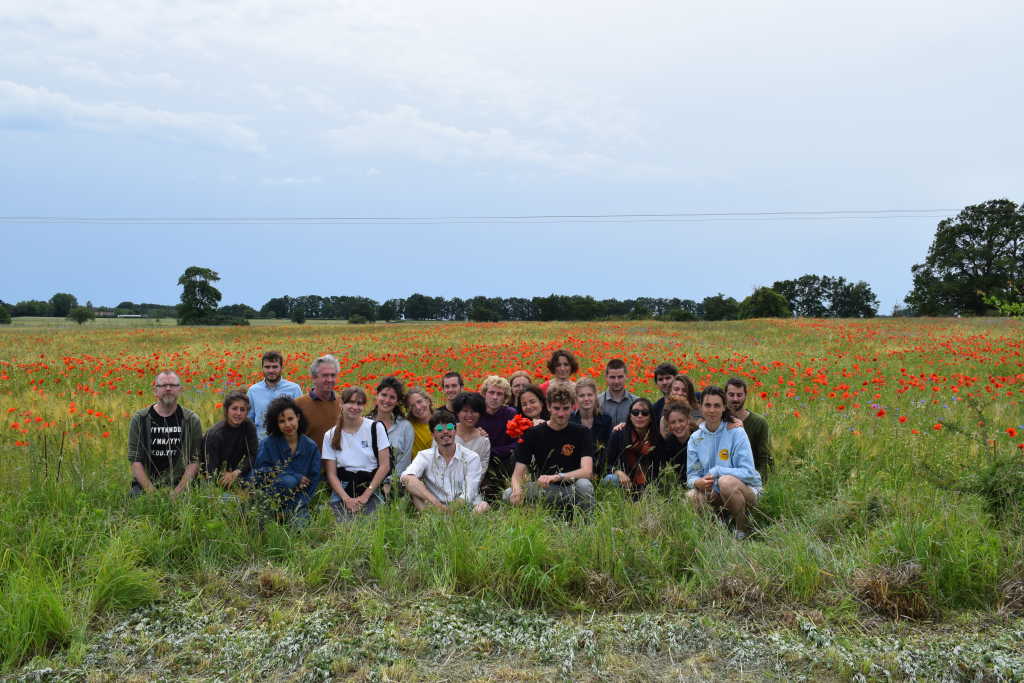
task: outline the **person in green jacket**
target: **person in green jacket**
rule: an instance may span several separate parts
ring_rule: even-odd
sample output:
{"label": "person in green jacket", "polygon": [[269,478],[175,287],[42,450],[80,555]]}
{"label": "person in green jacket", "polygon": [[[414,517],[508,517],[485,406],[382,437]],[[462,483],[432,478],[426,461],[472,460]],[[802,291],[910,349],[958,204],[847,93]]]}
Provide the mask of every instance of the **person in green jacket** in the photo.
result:
{"label": "person in green jacket", "polygon": [[751,444],[755,466],[764,481],[769,473],[774,470],[774,464],[770,434],[768,422],[764,417],[745,408],[745,402],[747,394],[747,386],[744,380],[732,376],[726,383],[726,395],[728,407],[731,414],[742,422]]}

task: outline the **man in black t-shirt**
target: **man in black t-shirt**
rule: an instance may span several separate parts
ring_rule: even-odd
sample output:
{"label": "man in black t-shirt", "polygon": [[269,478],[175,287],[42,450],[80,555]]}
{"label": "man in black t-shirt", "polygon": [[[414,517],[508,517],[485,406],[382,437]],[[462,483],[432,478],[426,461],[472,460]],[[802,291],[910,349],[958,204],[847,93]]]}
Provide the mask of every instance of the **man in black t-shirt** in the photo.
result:
{"label": "man in black t-shirt", "polygon": [[179,494],[187,488],[199,469],[202,429],[198,416],[177,403],[182,390],[179,378],[175,372],[165,371],[158,374],[154,382],[154,390],[158,402],[133,414],[129,427],[128,454],[133,478],[132,493],[150,492],[160,485],[175,485],[171,496]]}
{"label": "man in black t-shirt", "polygon": [[[569,419],[575,400],[574,391],[556,385],[548,392],[548,406],[550,417],[547,422],[527,430],[515,451],[515,466],[511,481],[511,488],[505,490],[503,498],[514,505],[540,500],[551,506],[567,509],[575,506],[585,511],[592,509],[595,503],[592,476],[594,448],[590,430],[582,425],[570,423]],[[527,472],[534,475],[535,481],[526,483]]]}

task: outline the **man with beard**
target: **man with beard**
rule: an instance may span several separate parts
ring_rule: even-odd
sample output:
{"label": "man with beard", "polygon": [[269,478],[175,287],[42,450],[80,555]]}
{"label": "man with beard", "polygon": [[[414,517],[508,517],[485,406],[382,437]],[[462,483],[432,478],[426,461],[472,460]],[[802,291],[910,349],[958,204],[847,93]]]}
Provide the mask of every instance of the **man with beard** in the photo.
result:
{"label": "man with beard", "polygon": [[178,374],[165,369],[156,376],[153,387],[158,402],[135,413],[130,420],[127,451],[133,477],[132,496],[155,491],[158,486],[174,486],[171,495],[176,496],[186,489],[199,470],[203,432],[200,420],[196,414],[178,404],[182,388]]}
{"label": "man with beard", "polygon": [[733,377],[728,380],[725,387],[728,407],[731,414],[742,422],[750,442],[756,468],[764,481],[769,472],[774,469],[774,465],[768,421],[764,417],[745,408],[745,401],[747,394],[747,386],[744,380]]}
{"label": "man with beard", "polygon": [[454,409],[454,400],[460,393],[464,391],[464,382],[460,373],[453,371],[449,371],[442,378],[442,391],[445,397],[445,408],[451,412],[456,412]]}
{"label": "man with beard", "polygon": [[261,382],[251,385],[247,392],[249,407],[248,417],[256,425],[258,440],[266,438],[267,434],[264,422],[267,407],[273,399],[282,396],[296,398],[302,395],[302,389],[298,384],[282,378],[283,366],[283,355],[277,351],[268,351],[263,354],[261,362],[264,378]]}

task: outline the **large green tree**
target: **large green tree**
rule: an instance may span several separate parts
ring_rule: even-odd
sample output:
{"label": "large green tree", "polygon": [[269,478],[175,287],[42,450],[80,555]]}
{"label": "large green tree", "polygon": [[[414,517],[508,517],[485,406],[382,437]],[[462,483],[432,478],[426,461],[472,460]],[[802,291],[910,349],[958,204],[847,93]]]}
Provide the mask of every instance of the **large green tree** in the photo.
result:
{"label": "large green tree", "polygon": [[719,293],[711,297],[707,297],[703,300],[704,318],[709,321],[728,320],[733,320],[737,319],[739,312],[739,304],[733,297],[726,297],[723,293]]}
{"label": "large green tree", "polygon": [[786,300],[780,293],[769,287],[759,287],[739,304],[738,314],[740,319],[759,318],[787,318],[792,315]]}
{"label": "large green tree", "polygon": [[865,317],[874,317],[877,313],[879,302],[869,284],[863,281],[849,282],[843,277],[822,276],[811,274],[806,274],[796,279],[773,282],[772,289],[784,297],[793,314],[800,317],[838,317],[842,318]]}
{"label": "large green tree", "polygon": [[183,289],[179,306],[179,319],[182,324],[200,324],[210,319],[217,309],[222,296],[220,291],[210,284],[220,280],[219,275],[211,269],[191,265],[179,278],[178,283]]}
{"label": "large green tree", "polygon": [[49,301],[52,316],[64,318],[68,316],[72,309],[78,306],[77,298],[73,294],[67,293],[55,293]]}
{"label": "large green tree", "polygon": [[905,300],[920,315],[947,315],[956,314],[983,315],[992,309],[985,301],[986,296],[1018,301],[1024,293],[1024,209],[1008,199],[995,199],[966,207],[955,217],[940,221],[924,262],[912,266],[913,288]]}

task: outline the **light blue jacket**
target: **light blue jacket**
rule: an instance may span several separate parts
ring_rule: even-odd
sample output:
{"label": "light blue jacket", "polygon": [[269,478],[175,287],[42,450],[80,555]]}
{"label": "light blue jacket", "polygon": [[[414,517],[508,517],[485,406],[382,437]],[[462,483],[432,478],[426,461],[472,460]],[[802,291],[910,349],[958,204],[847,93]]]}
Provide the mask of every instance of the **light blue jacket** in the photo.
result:
{"label": "light blue jacket", "polygon": [[709,431],[703,422],[690,437],[687,448],[687,486],[693,488],[696,480],[710,473],[716,480],[723,475],[732,475],[751,487],[762,488],[762,480],[755,467],[751,446],[745,430],[741,428],[729,429],[724,419],[715,432]]}
{"label": "light blue jacket", "polygon": [[250,407],[248,417],[256,425],[258,438],[261,442],[267,435],[265,427],[265,414],[268,406],[273,399],[282,396],[296,398],[302,395],[302,389],[298,384],[282,378],[274,388],[269,388],[265,380],[251,385],[247,392]]}

